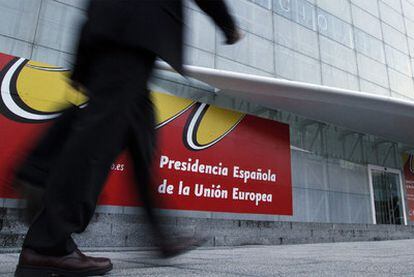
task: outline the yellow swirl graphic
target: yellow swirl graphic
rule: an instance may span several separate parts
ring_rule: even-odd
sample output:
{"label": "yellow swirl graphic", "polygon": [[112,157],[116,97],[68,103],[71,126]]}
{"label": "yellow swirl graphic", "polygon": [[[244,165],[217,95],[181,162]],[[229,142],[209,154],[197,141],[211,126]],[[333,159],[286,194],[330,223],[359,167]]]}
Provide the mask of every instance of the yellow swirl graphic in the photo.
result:
{"label": "yellow swirl graphic", "polygon": [[225,134],[232,130],[240,121],[244,116],[244,114],[212,106],[208,106],[208,107],[201,119],[196,133],[196,140],[199,145],[207,145],[215,141],[220,138]]}
{"label": "yellow swirl graphic", "polygon": [[157,128],[161,127],[177,117],[190,108],[195,102],[191,100],[177,97],[172,95],[156,92],[152,92],[152,101],[154,104],[156,116],[156,120]]}
{"label": "yellow swirl graphic", "polygon": [[184,141],[187,147],[193,150],[203,150],[215,144],[223,138],[235,128],[238,124],[244,118],[244,114],[224,109],[211,106],[204,103],[199,103],[191,116],[188,120],[185,127],[185,137]]}
{"label": "yellow swirl graphic", "polygon": [[22,69],[19,74],[17,79],[16,86],[19,97],[27,106],[36,111],[51,113],[52,112],[58,112],[69,106],[71,104],[79,106],[87,101],[87,97],[80,92],[75,90],[69,85],[68,80],[69,71],[55,67],[52,67],[45,64],[29,61]]}
{"label": "yellow swirl graphic", "polygon": [[[17,58],[12,60],[8,66],[8,70],[4,72],[0,80],[1,87],[0,112],[14,120],[28,122],[39,122],[52,119],[58,116],[61,111],[70,105],[83,106],[88,100],[85,94],[72,88],[69,83],[69,71],[60,67],[51,66],[47,64],[30,61],[21,58]],[[193,110],[187,121],[184,132],[184,143],[192,150],[200,150],[208,148],[219,141],[235,128],[242,119],[244,114],[207,105],[203,103],[198,103]],[[164,126],[187,111],[195,105],[195,101],[160,92],[151,92],[151,97],[155,107],[157,128]]]}
{"label": "yellow swirl graphic", "polygon": [[[78,106],[86,103],[88,99],[84,94],[74,89],[69,83],[69,76],[70,72],[61,68],[50,66],[46,64],[37,62],[29,61],[21,70],[17,76],[16,87],[19,97],[25,105],[35,111],[49,113],[60,112],[71,104]],[[195,102],[191,100],[185,99],[162,93],[156,92],[151,93],[156,112],[156,119],[157,127],[160,127],[171,121],[191,107]]]}

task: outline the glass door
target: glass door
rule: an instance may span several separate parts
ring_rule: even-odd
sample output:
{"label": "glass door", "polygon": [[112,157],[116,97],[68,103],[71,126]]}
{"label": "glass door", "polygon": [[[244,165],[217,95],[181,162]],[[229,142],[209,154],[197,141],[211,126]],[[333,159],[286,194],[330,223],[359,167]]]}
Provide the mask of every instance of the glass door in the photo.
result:
{"label": "glass door", "polygon": [[390,169],[379,167],[369,166],[370,174],[371,197],[373,209],[373,219],[375,224],[395,224],[397,225],[406,224],[405,205],[402,192],[401,179],[401,174],[399,170]]}

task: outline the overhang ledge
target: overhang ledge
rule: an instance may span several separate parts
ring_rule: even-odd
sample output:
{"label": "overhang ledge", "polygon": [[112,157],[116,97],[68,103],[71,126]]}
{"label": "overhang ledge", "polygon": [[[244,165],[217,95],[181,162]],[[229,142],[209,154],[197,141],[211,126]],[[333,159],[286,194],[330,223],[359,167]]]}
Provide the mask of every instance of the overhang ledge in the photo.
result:
{"label": "overhang ledge", "polygon": [[[362,133],[378,136],[392,141],[414,146],[414,101],[399,99],[392,97],[357,91],[274,78],[194,66],[184,66],[186,74],[211,86],[218,89],[217,93],[242,99],[272,109],[278,109],[297,114],[307,118],[339,126]],[[170,67],[164,63],[157,63],[157,68],[171,71]]]}

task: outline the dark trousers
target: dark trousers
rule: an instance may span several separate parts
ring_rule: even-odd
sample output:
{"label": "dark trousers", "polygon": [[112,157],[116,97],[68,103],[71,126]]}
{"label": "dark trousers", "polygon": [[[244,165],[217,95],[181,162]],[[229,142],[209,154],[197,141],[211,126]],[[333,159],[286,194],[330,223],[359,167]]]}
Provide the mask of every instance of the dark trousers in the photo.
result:
{"label": "dark trousers", "polygon": [[[155,55],[145,50],[132,50],[106,47],[101,49],[97,48],[88,66],[89,77],[87,86],[90,98],[87,107],[81,110],[69,109],[53,126],[28,157],[26,171],[22,166],[22,172],[27,176],[32,173],[33,180],[39,180],[46,178],[43,208],[30,227],[23,245],[46,255],[64,255],[72,252],[77,247],[71,238],[73,232],[79,233],[85,230],[94,212],[98,198],[108,174],[111,164],[124,148],[129,148],[132,157],[136,179],[147,213],[157,235],[162,236],[158,222],[152,211],[152,196],[150,192],[152,178],[150,169],[155,145],[155,123],[152,103],[146,86],[155,61]],[[48,145],[52,150],[48,152]]]}
{"label": "dark trousers", "polygon": [[46,189],[46,184],[49,174],[61,152],[63,145],[67,142],[74,123],[79,112],[80,108],[76,106],[72,106],[64,110],[61,115],[60,115],[40,138],[36,143],[34,148],[30,150],[22,165],[17,169],[16,176],[23,180],[29,181],[30,184],[40,189]]}

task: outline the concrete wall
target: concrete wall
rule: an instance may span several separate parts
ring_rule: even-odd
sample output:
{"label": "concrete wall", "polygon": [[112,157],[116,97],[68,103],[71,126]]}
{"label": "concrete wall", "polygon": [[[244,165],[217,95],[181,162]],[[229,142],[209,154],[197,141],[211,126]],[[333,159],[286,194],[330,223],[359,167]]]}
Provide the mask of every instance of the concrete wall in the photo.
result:
{"label": "concrete wall", "polygon": [[[174,238],[178,233],[196,237],[204,236],[208,238],[207,246],[271,245],[326,242],[365,241],[399,239],[414,239],[414,226],[377,225],[365,224],[341,224],[319,223],[280,222],[194,218],[171,217],[163,217],[164,226]],[[153,246],[155,242],[150,239],[149,228],[143,215],[113,215],[96,213],[87,231],[80,235],[73,236],[80,247],[132,247]],[[0,251],[10,251],[6,248],[20,247],[27,229],[21,221],[21,210],[0,208]]]}

